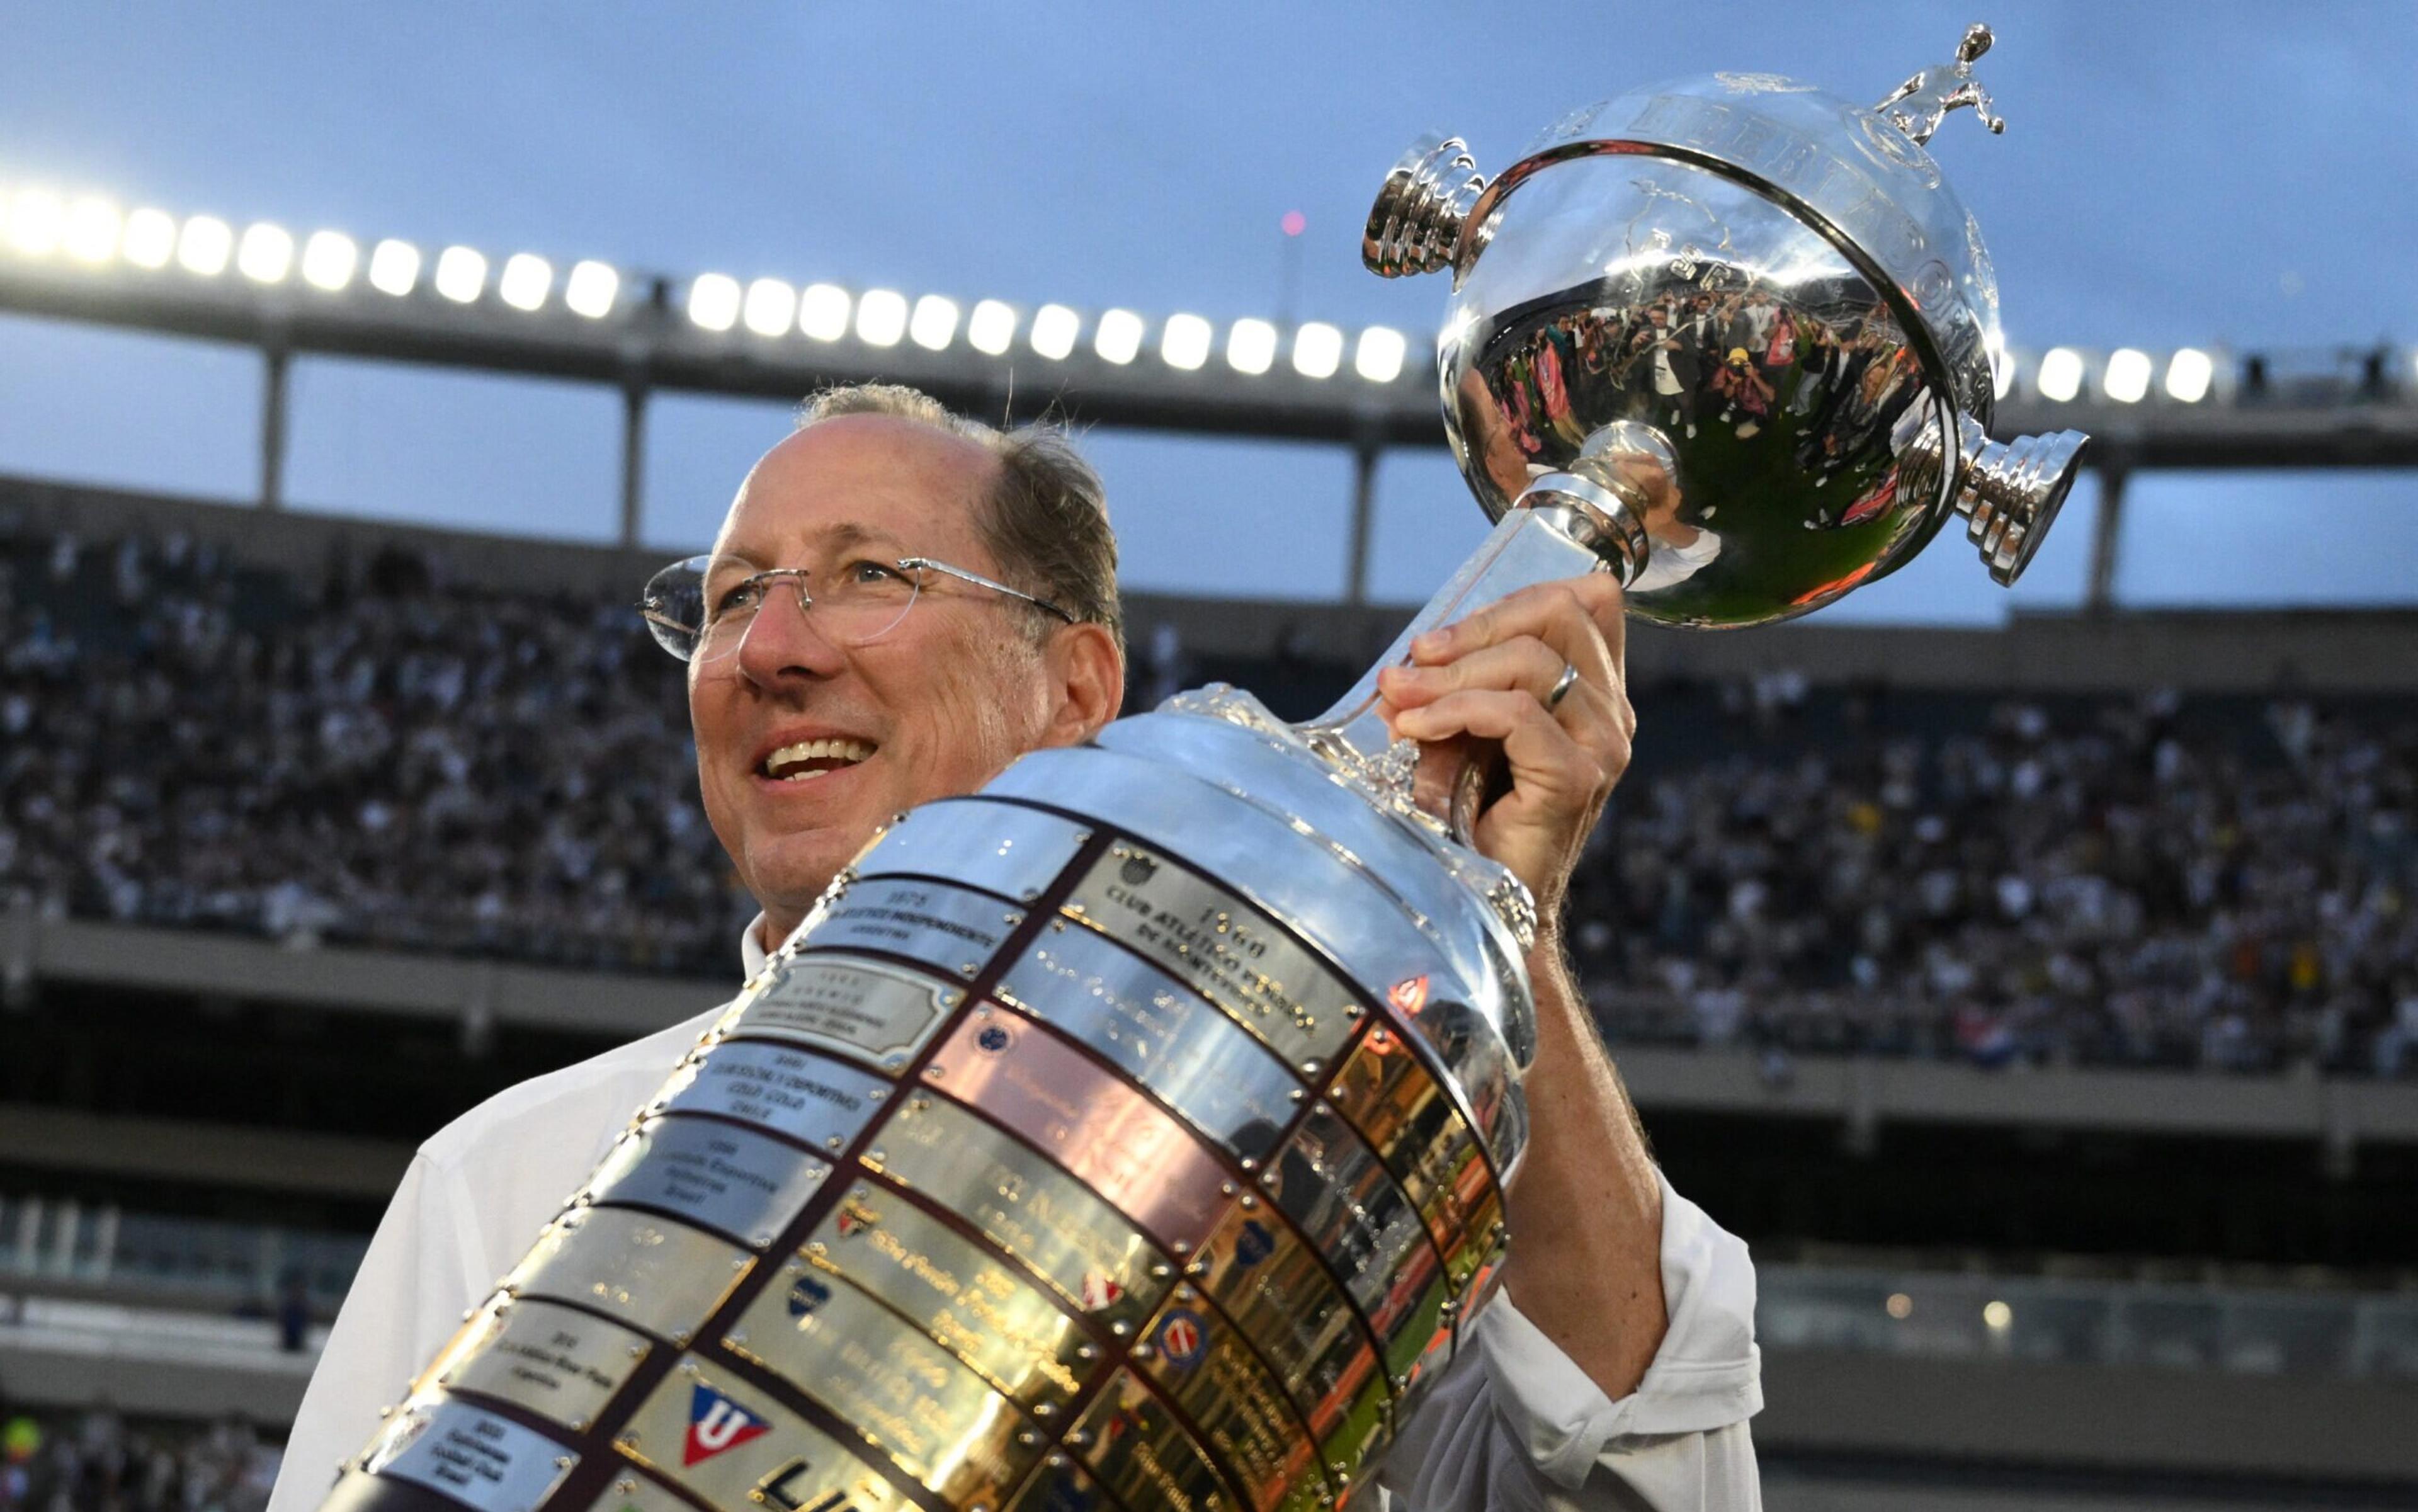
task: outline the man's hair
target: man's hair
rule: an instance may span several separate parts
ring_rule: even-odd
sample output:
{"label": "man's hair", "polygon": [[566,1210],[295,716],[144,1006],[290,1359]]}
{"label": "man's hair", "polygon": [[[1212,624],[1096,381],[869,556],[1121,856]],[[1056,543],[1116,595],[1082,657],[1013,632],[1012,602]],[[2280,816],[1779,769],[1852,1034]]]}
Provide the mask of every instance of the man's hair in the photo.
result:
{"label": "man's hair", "polygon": [[798,429],[847,415],[881,415],[923,423],[978,444],[999,463],[998,474],[977,514],[977,527],[1006,582],[1058,604],[1079,620],[1107,627],[1123,653],[1124,633],[1116,585],[1117,544],[1107,515],[1104,484],[1062,425],[1047,421],[1002,430],[955,413],[928,394],[905,385],[869,382],[822,389],[806,399],[797,415]]}

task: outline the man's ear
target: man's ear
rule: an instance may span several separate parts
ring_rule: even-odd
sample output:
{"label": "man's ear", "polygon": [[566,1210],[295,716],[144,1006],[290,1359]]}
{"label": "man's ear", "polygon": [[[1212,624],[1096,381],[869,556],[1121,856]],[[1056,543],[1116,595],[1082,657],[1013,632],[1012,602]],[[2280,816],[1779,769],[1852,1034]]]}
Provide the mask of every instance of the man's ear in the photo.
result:
{"label": "man's ear", "polygon": [[1073,746],[1090,739],[1120,713],[1125,691],[1125,660],[1117,641],[1106,626],[1087,621],[1061,628],[1044,650],[1056,704],[1042,742],[1046,746]]}

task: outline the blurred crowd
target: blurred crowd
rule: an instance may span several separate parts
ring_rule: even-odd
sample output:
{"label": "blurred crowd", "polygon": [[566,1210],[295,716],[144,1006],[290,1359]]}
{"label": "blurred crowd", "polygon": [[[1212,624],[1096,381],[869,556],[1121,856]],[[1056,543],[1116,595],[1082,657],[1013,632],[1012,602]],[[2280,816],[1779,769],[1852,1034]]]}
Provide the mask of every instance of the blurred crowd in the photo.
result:
{"label": "blurred crowd", "polygon": [[392,550],[333,570],[316,584],[242,568],[183,536],[96,542],[0,532],[0,898],[54,914],[253,932],[299,945],[326,941],[482,954],[565,965],[727,975],[741,928],[752,913],[700,813],[679,665],[651,646],[625,596],[503,594],[446,583],[437,563]]}
{"label": "blurred crowd", "polygon": [[2301,1068],[2394,1077],[2418,1068],[2418,718],[2404,705],[2325,710],[2291,696],[2187,707],[2172,694],[2051,702],[1891,698],[1874,690],[1821,698],[1783,673],[1726,688],[1696,757],[1636,772],[1624,784],[1580,880],[1573,936],[1583,972],[1608,1029],[1632,1038],[1758,1046],[1783,1076],[1790,1052],[1847,1050],[2006,1062],[2171,1065],[2249,1072]]}
{"label": "blurred crowd", "polygon": [[[1575,884],[1571,939],[1607,1030],[1630,1039],[1976,1059],[2410,1074],[2418,1069],[2418,726],[2405,711],[2278,698],[2185,703],[2168,695],[2028,703],[1814,688],[1777,672],[1730,688],[1654,690],[1648,738]],[[449,582],[439,563],[390,550],[308,581],[237,566],[191,540],[37,535],[0,527],[0,905],[66,915],[612,969],[727,976],[738,930],[754,911],[700,815],[679,665],[650,646],[625,594],[505,594]],[[1141,635],[1141,686],[1170,680],[1186,660],[1171,636]]]}
{"label": "blurred crowd", "polygon": [[103,1408],[86,1412],[73,1424],[0,1412],[0,1512],[259,1512],[266,1504],[283,1456],[278,1446],[263,1443],[250,1425],[233,1417],[209,1426],[131,1428],[118,1413]]}

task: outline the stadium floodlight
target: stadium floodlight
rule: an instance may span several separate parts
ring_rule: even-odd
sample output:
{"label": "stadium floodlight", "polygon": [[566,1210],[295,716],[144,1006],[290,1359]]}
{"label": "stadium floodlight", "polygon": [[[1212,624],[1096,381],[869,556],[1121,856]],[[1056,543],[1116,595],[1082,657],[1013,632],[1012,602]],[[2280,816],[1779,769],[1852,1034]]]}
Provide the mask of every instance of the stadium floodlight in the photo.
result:
{"label": "stadium floodlight", "polygon": [[1079,333],[1080,318],[1077,312],[1064,304],[1045,304],[1034,314],[1029,337],[1032,347],[1039,355],[1050,360],[1063,360],[1071,354]]}
{"label": "stadium floodlight", "polygon": [[2110,355],[2102,377],[2102,390],[2109,400],[2123,404],[2138,403],[2149,392],[2153,365],[2148,354],[2138,349],[2127,347],[2119,349]]}
{"label": "stadium floodlight", "polygon": [[123,221],[115,205],[99,197],[84,197],[68,208],[62,241],[68,253],[78,261],[96,266],[109,262],[118,252]]}
{"label": "stadium floodlight", "polygon": [[1986,1326],[1995,1332],[2002,1332],[2012,1325],[2012,1310],[2009,1304],[2002,1300],[1993,1299],[1985,1304],[1982,1309],[1982,1318]]}
{"label": "stadium floodlight", "polygon": [[183,224],[178,240],[177,260],[180,267],[197,275],[214,277],[222,273],[228,265],[234,250],[234,234],[227,222],[213,216],[198,215],[189,218]]}
{"label": "stadium floodlight", "polygon": [[938,351],[945,349],[955,337],[959,318],[959,308],[954,300],[936,295],[926,295],[915,302],[909,328],[910,337],[918,345],[929,350]]}
{"label": "stadium floodlight", "polygon": [[2195,405],[2206,397],[2211,389],[2214,371],[2212,359],[2205,351],[2189,347],[2177,350],[2168,360],[2165,389],[2173,400]]}
{"label": "stadium floodlight", "polygon": [[798,317],[800,329],[808,337],[820,342],[834,342],[845,336],[849,328],[852,299],[846,290],[834,284],[817,283],[804,289],[800,297]]}
{"label": "stadium floodlight", "polygon": [[329,292],[340,291],[350,283],[359,262],[358,248],[350,237],[331,230],[320,230],[308,238],[302,252],[301,270],[304,280],[314,286]]}
{"label": "stadium floodlight", "polygon": [[779,278],[760,277],[747,284],[741,319],[751,331],[768,338],[784,336],[788,332],[797,313],[797,297],[793,286]]}
{"label": "stadium floodlight", "polygon": [[415,246],[398,239],[389,238],[380,241],[373,250],[369,267],[369,281],[373,287],[383,293],[398,298],[408,295],[417,284],[422,257]]}
{"label": "stadium floodlight", "polygon": [[909,315],[908,302],[899,292],[884,289],[868,290],[858,298],[855,329],[860,340],[878,347],[895,346],[905,332]]}
{"label": "stadium floodlight", "polygon": [[1293,365],[1297,373],[1316,380],[1333,376],[1339,368],[1343,345],[1343,335],[1339,328],[1321,322],[1308,322],[1296,328],[1293,343]]}
{"label": "stadium floodlight", "polygon": [[499,298],[511,307],[526,312],[534,312],[542,307],[552,287],[553,268],[546,259],[532,253],[514,253],[506,262],[498,280],[497,290]]}
{"label": "stadium floodlight", "polygon": [[132,211],[127,218],[121,238],[121,253],[130,264],[147,269],[162,269],[173,260],[176,237],[176,226],[174,218],[157,208],[144,207]]}
{"label": "stadium floodlight", "polygon": [[968,343],[978,351],[990,356],[1002,356],[1012,347],[1017,316],[1012,307],[997,299],[984,299],[975,305],[969,318],[967,331]]}
{"label": "stadium floodlight", "polygon": [[571,311],[586,318],[598,319],[609,314],[615,307],[619,289],[619,274],[610,265],[595,260],[583,260],[572,266],[566,281],[563,301]]}
{"label": "stadium floodlight", "polygon": [[687,315],[693,324],[706,330],[723,332],[731,329],[739,316],[743,298],[741,286],[735,279],[720,273],[705,273],[692,279],[686,307]]}
{"label": "stadium floodlight", "polygon": [[1369,327],[1362,332],[1355,350],[1354,367],[1360,377],[1374,383],[1390,383],[1400,375],[1408,344],[1401,333],[1386,327]]}
{"label": "stadium floodlight", "polygon": [[432,282],[438,294],[449,300],[466,304],[477,300],[484,288],[487,266],[484,255],[465,245],[447,246],[439,254]]}
{"label": "stadium floodlight", "polygon": [[245,230],[237,251],[237,266],[243,276],[262,283],[274,283],[283,280],[293,267],[295,249],[292,235],[281,227],[269,222],[255,222]]}
{"label": "stadium floodlight", "polygon": [[56,250],[66,231],[67,207],[54,192],[37,188],[20,189],[9,200],[8,225],[8,242],[14,251],[28,256],[46,256]]}
{"label": "stadium floodlight", "polygon": [[2061,404],[2074,400],[2079,393],[2084,372],[2084,362],[2080,353],[2072,348],[2060,346],[2052,348],[2042,358],[2035,378],[2035,386],[2042,398]]}
{"label": "stadium floodlight", "polygon": [[1230,328],[1226,348],[1228,364],[1238,372],[1251,375],[1264,374],[1273,364],[1278,340],[1277,328],[1264,320],[1247,318],[1236,321]]}
{"label": "stadium floodlight", "polygon": [[1098,356],[1110,363],[1120,365],[1130,363],[1139,352],[1144,333],[1144,322],[1139,314],[1124,309],[1112,309],[1100,315],[1094,333],[1094,347]]}
{"label": "stadium floodlight", "polygon": [[1171,366],[1186,371],[1196,371],[1204,364],[1212,349],[1215,336],[1214,328],[1206,319],[1192,313],[1178,313],[1168,318],[1162,328],[1160,352],[1163,359]]}

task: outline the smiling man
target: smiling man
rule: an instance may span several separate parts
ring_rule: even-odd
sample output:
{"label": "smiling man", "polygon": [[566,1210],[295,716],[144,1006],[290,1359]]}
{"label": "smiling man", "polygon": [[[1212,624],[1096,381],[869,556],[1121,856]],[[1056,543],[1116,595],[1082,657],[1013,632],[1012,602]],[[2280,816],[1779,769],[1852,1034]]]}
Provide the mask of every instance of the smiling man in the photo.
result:
{"label": "smiling man", "polygon": [[[702,797],[712,827],[762,910],[741,940],[742,976],[752,976],[889,815],[978,787],[1025,751],[1085,741],[1119,712],[1125,662],[1115,598],[1115,550],[1096,476],[1053,430],[1002,432],[957,419],[913,390],[869,385],[819,395],[742,483],[712,554],[668,567],[648,586],[645,610],[660,643],[686,662]],[[1465,733],[1503,742],[1512,785],[1480,817],[1477,844],[1528,882],[1547,924],[1529,964],[1537,986],[1540,1050],[1526,1083],[1535,1133],[1508,1217],[1518,1240],[1499,1303],[1395,1447],[1383,1480],[1395,1507],[1755,1507],[1760,1502],[1746,1419],[1760,1407],[1752,1270],[1742,1246],[1664,1184],[1565,965],[1555,925],[1572,865],[1626,761],[1633,721],[1621,679],[1619,591],[1599,576],[1524,591],[1423,639],[1382,684],[1397,732],[1429,741]],[[420,1150],[362,1264],[303,1404],[269,1512],[309,1512],[391,1402],[586,1178],[616,1135],[720,1010],[501,1093],[442,1130]]]}

